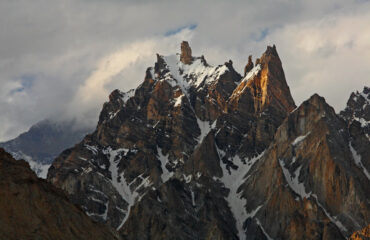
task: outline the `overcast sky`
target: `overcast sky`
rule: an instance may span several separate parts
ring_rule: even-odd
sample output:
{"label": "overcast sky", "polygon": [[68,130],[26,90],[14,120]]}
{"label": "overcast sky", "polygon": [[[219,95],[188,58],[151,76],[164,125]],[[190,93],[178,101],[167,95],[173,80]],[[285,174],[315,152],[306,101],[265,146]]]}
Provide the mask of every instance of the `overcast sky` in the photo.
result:
{"label": "overcast sky", "polygon": [[166,55],[178,53],[181,40],[188,40],[193,50],[193,55],[204,55],[210,64],[217,65],[231,59],[240,73],[251,53],[255,58],[260,56],[268,45],[276,44],[294,100],[299,104],[314,93],[319,93],[338,111],[342,110],[351,92],[370,85],[370,2],[363,0],[310,0],[222,1],[218,0],[192,1],[169,1],[71,0],[0,0],[0,141],[9,139],[28,129],[31,125],[45,118],[62,119],[76,118],[86,125],[94,126],[103,103],[111,91],[117,88],[125,91],[136,87],[142,82],[146,67],[154,65],[155,53]]}

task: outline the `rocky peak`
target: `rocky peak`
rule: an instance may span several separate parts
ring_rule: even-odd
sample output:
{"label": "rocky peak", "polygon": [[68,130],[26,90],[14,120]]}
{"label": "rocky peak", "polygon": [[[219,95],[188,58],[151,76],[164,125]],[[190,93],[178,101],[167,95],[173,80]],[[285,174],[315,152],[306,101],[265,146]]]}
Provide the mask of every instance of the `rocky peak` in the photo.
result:
{"label": "rocky peak", "polygon": [[180,61],[185,64],[191,64],[193,60],[192,53],[192,51],[190,47],[188,42],[187,41],[183,41],[181,44],[181,50]]}
{"label": "rocky peak", "polygon": [[[103,107],[104,120],[98,124],[96,131],[71,149],[65,151],[54,161],[47,179],[67,191],[75,203],[80,205],[94,220],[106,223],[115,228],[127,239],[270,239],[316,239],[326,234],[322,239],[343,239],[334,218],[341,217],[345,226],[353,227],[346,217],[337,216],[340,205],[333,202],[335,194],[341,194],[339,187],[355,186],[358,197],[362,201],[364,194],[357,183],[345,183],[352,173],[343,172],[344,179],[333,183],[331,176],[348,165],[338,165],[339,170],[333,165],[335,150],[344,150],[335,156],[340,164],[349,164],[350,154],[347,131],[343,131],[344,121],[336,116],[333,109],[319,95],[314,95],[293,112],[295,105],[286,82],[282,65],[275,47],[268,47],[255,66],[249,61],[253,67],[243,77],[235,71],[230,61],[218,66],[209,66],[203,57],[193,57],[188,43],[183,43],[181,54],[166,56],[157,55],[157,62],[153,68],[148,68],[144,82],[128,97],[118,91]],[[362,225],[361,211],[350,215]],[[309,148],[303,151],[299,148],[305,139],[309,142]],[[303,186],[310,186],[317,199],[311,193],[302,191]],[[332,205],[330,212],[335,213],[333,218],[322,209]],[[360,170],[355,168],[353,176],[361,175]],[[316,183],[317,178],[328,186]]]}
{"label": "rocky peak", "polygon": [[256,110],[263,110],[265,106],[272,105],[280,110],[280,111],[289,113],[291,111],[295,108],[295,104],[290,92],[290,89],[286,81],[284,72],[281,61],[278,55],[275,45],[272,47],[268,46],[267,49],[260,59],[261,71],[260,76],[252,79],[248,83],[249,88],[251,89],[254,96],[257,101],[255,101],[255,106]]}
{"label": "rocky peak", "polygon": [[154,67],[154,73],[160,75],[162,72],[166,67],[166,63],[163,57],[164,56],[162,56],[158,54],[156,54],[157,60]]}
{"label": "rocky peak", "polygon": [[317,114],[328,113],[332,115],[335,115],[335,110],[329,105],[327,103],[324,97],[321,96],[316,93],[312,95],[308,100],[304,101],[298,109],[304,108],[307,109],[311,110],[313,109],[315,110]]}
{"label": "rocky peak", "polygon": [[357,91],[352,93],[348,101],[347,100],[347,105],[345,109],[339,114],[350,123],[354,121],[356,121],[360,122],[361,126],[366,129],[367,129],[369,135],[370,133],[370,88],[366,86],[365,86],[362,92]]}
{"label": "rocky peak", "polygon": [[[344,239],[361,226],[368,224],[370,206],[366,196],[369,196],[369,188],[364,187],[368,182],[368,173],[366,169],[368,155],[354,149],[344,122],[339,116],[335,114],[334,109],[326,103],[324,98],[315,94],[288,115],[277,130],[273,140],[262,157],[251,170],[251,175],[246,177],[246,181],[244,185],[244,195],[247,200],[246,209],[260,208],[259,213],[255,215],[259,222],[257,225],[268,226],[269,230],[266,231],[272,239]],[[252,225],[252,221],[246,225],[248,230]],[[312,231],[305,231],[304,229],[317,229]],[[314,222],[308,219],[316,219]],[[260,201],[261,196],[264,200]],[[355,164],[357,158],[357,167]]]}
{"label": "rocky peak", "polygon": [[246,76],[248,72],[249,72],[253,69],[254,65],[252,61],[252,56],[251,54],[248,58],[248,62],[244,69],[244,77]]}
{"label": "rocky peak", "polygon": [[[255,113],[259,113],[269,109],[276,111],[285,116],[296,107],[290,92],[289,86],[287,84],[283,68],[275,46],[272,47],[268,46],[266,51],[258,61],[256,61],[256,65],[250,70],[247,73],[239,85],[234,91],[230,100],[233,109],[240,108],[239,105],[242,101],[243,97],[247,95],[242,93],[247,92],[248,98],[253,98],[253,109],[249,109]],[[246,64],[251,66],[254,64]]]}
{"label": "rocky peak", "polygon": [[275,138],[279,141],[285,141],[293,136],[303,136],[309,133],[318,122],[323,119],[326,123],[322,125],[321,132],[328,131],[327,126],[328,122],[332,121],[336,121],[340,126],[341,124],[334,110],[331,106],[326,103],[325,99],[317,94],[313,94],[309,99],[305,101],[296,109],[292,112],[290,114],[285,120],[286,123],[281,125],[277,131]]}

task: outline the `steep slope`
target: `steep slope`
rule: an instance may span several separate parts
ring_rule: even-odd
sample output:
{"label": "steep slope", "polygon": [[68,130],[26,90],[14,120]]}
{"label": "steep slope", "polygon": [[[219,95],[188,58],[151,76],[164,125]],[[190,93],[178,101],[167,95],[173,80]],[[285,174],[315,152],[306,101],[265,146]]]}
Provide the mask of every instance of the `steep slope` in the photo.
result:
{"label": "steep slope", "polygon": [[[323,99],[317,95],[313,95],[310,99],[306,101],[286,118],[276,133],[273,142],[260,160],[251,170],[240,190],[245,198],[247,211],[255,211],[255,215],[246,222],[247,232],[253,232],[256,225],[262,226],[267,235],[272,238],[295,239],[342,239],[354,231],[368,224],[370,217],[370,204],[367,198],[370,196],[369,179],[355,163],[355,159],[350,144],[350,135],[345,123]],[[259,239],[258,235],[254,236],[248,235],[248,239]],[[362,156],[366,159],[370,156]]]}
{"label": "steep slope", "polygon": [[0,143],[0,147],[2,147],[12,154],[15,159],[24,159],[30,164],[31,168],[39,177],[46,178],[47,171],[55,157],[67,148],[72,146],[83,138],[88,132],[92,131],[92,129],[86,128],[81,128],[77,129],[74,125],[75,125],[74,121],[68,121],[60,123],[50,120],[43,120],[32,126],[28,131],[9,141]]}
{"label": "steep slope", "polygon": [[[143,83],[137,89],[124,93],[118,90],[112,92],[103,107],[96,130],[73,148],[66,150],[55,160],[48,173],[48,180],[69,193],[73,202],[81,206],[90,217],[116,228],[124,239],[341,239],[364,226],[368,220],[368,190],[364,188],[368,180],[364,170],[359,164],[354,151],[361,156],[361,163],[365,166],[367,156],[360,152],[355,141],[356,129],[347,125],[323,99],[315,95],[297,109],[290,93],[280,59],[275,46],[268,47],[264,54],[253,63],[250,56],[243,77],[235,71],[231,60],[219,66],[210,66],[204,57],[194,57],[188,43],[181,43],[181,54],[166,56],[157,55],[157,61],[154,66],[147,69]],[[306,143],[307,151],[300,148]],[[303,185],[309,192],[302,192]]]}
{"label": "steep slope", "polygon": [[69,202],[66,196],[59,190],[44,180],[39,179],[30,169],[27,163],[22,160],[17,161],[10,155],[0,148],[0,239],[103,239],[120,239],[116,234],[107,227],[97,223],[93,223],[89,217],[85,215],[81,209]]}
{"label": "steep slope", "polygon": [[[157,55],[157,61],[154,67],[147,70],[144,82],[135,90],[123,93],[118,90],[113,91],[103,108],[96,131],[73,148],[65,151],[57,158],[50,169],[48,180],[67,191],[75,203],[79,204],[90,216],[99,221],[105,222],[118,229],[129,239],[141,238],[174,239],[202,239],[206,238],[237,239],[240,227],[226,222],[235,222],[234,215],[237,213],[229,208],[236,193],[229,174],[230,168],[237,168],[237,164],[243,165],[243,173],[250,165],[247,159],[252,159],[268,146],[277,127],[295,106],[286,83],[280,60],[274,47],[269,47],[261,59],[260,64],[262,71],[256,69],[246,78],[242,78],[234,69],[231,61],[215,67],[210,66],[203,57],[193,57],[188,43],[183,42],[181,55],[165,56]],[[257,84],[250,84],[245,91],[236,92],[246,81],[253,81]],[[235,161],[219,156],[221,152],[234,157]],[[248,99],[251,109],[243,109],[244,99]],[[170,217],[158,218],[156,214],[164,212]],[[263,104],[260,97],[256,96],[256,92],[264,94]],[[280,104],[282,97],[286,98],[286,104]],[[184,206],[181,210],[175,206],[180,203]],[[285,96],[275,93],[284,92]]]}
{"label": "steep slope", "polygon": [[358,121],[360,123],[362,128],[364,128],[366,133],[369,139],[370,129],[370,88],[365,86],[362,92],[358,92],[358,91],[352,93],[347,103],[346,107],[340,114],[344,119],[350,123],[354,121]]}
{"label": "steep slope", "polygon": [[353,154],[356,164],[362,169],[366,176],[370,179],[370,137],[370,88],[365,86],[362,92],[356,92],[352,93],[347,103],[346,107],[340,114],[347,123],[349,131],[351,137],[350,142],[350,148]]}

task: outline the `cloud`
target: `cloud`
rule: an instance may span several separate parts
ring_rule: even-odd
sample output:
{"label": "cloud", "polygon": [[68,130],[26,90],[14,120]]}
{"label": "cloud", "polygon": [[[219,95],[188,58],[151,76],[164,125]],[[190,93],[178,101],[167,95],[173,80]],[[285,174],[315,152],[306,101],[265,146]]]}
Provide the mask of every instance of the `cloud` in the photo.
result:
{"label": "cloud", "polygon": [[153,65],[156,53],[171,54],[179,51],[179,44],[183,38],[189,38],[194,55],[204,55],[209,63],[216,65],[232,59],[237,70],[241,72],[249,54],[259,57],[267,45],[276,44],[285,69],[288,82],[295,100],[299,103],[315,92],[324,96],[338,110],[342,108],[351,91],[369,84],[369,35],[368,26],[370,11],[370,1],[349,0],[325,1],[320,0],[304,1],[280,0],[250,1],[195,1],[124,1],[111,0],[103,1],[79,0],[51,1],[44,0],[0,1],[0,90],[0,126],[0,140],[13,138],[36,122],[46,118],[60,119],[77,118],[89,125],[94,125],[103,102],[107,100],[109,92],[116,88],[124,90],[134,88],[142,82],[146,67]]}
{"label": "cloud", "polygon": [[126,91],[132,88],[136,88],[139,83],[143,80],[146,68],[154,64],[156,53],[167,54],[172,54],[178,51],[179,43],[183,40],[191,40],[195,27],[192,25],[184,27],[169,35],[141,40],[125,45],[118,50],[106,56],[99,60],[96,68],[81,86],[80,86],[65,113],[68,119],[75,118],[81,123],[93,126],[97,121],[97,114],[101,108],[102,104],[107,98],[112,89],[117,88]]}
{"label": "cloud", "polygon": [[318,93],[326,98],[327,101],[338,111],[344,108],[351,92],[355,90],[362,90],[363,86],[370,86],[370,32],[366,30],[370,21],[370,11],[365,12],[355,12],[343,15],[335,15],[311,21],[295,24],[289,24],[280,29],[276,30],[272,35],[268,37],[270,41],[274,41],[278,45],[278,49],[282,56],[287,78],[294,98],[299,103],[306,99],[314,93]]}

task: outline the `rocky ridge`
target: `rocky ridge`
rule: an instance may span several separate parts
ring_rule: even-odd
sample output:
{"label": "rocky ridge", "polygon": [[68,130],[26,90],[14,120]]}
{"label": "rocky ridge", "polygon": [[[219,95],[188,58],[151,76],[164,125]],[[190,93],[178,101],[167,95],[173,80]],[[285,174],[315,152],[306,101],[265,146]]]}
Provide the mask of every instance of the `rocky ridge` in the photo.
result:
{"label": "rocky ridge", "polygon": [[290,93],[280,59],[275,46],[268,47],[264,54],[253,64],[250,57],[243,77],[235,71],[231,60],[215,67],[209,65],[203,57],[193,57],[187,41],[181,44],[181,54],[169,56],[157,55],[157,61],[154,66],[147,69],[144,81],[137,89],[124,93],[118,90],[113,91],[104,105],[95,131],[74,147],[63,152],[54,162],[48,173],[48,181],[65,190],[76,204],[80,205],[88,215],[97,221],[104,222],[117,229],[124,238],[132,239],[342,239],[368,223],[370,206],[366,198],[369,194],[365,186],[369,180],[365,172],[369,155],[364,155],[369,139],[357,135],[363,126],[349,128],[347,122],[337,115],[324,99],[315,95],[297,108]]}
{"label": "rocky ridge", "polygon": [[15,160],[11,155],[0,148],[0,239],[100,239],[120,239],[118,235],[108,227],[101,224],[95,223],[77,206],[71,203],[63,192],[44,180],[38,178],[31,170],[26,162],[22,160]]}

